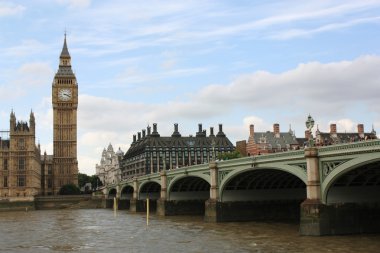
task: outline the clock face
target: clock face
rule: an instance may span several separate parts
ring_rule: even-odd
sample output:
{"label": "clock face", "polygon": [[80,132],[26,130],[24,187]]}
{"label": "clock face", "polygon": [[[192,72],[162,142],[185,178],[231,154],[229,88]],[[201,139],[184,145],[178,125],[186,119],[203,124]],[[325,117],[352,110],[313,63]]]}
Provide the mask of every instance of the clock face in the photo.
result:
{"label": "clock face", "polygon": [[58,92],[58,96],[59,100],[63,101],[67,101],[71,100],[72,96],[72,92],[71,89],[60,89]]}

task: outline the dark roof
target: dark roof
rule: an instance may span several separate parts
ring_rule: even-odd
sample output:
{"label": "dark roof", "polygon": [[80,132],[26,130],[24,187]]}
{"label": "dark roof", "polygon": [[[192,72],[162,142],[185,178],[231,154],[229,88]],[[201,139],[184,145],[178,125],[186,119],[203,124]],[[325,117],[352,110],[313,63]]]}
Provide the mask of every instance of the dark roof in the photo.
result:
{"label": "dark roof", "polygon": [[75,77],[75,76],[72,70],[71,66],[62,66],[60,65],[58,70],[55,76],[58,77],[71,77],[69,78]]}
{"label": "dark roof", "polygon": [[274,132],[266,131],[268,132],[255,132],[254,135],[254,140],[256,144],[262,143],[261,140],[265,140],[264,144],[265,143],[272,145],[274,147],[278,145],[280,143],[281,147],[285,147],[287,144],[292,145],[297,145],[299,144],[293,132],[281,132],[279,137],[275,136]]}
{"label": "dark roof", "polygon": [[359,133],[336,133],[336,137],[329,133],[319,132],[319,130],[316,134],[316,137],[322,139],[320,140],[324,142],[324,144],[331,144],[346,143],[368,139],[377,139],[376,133],[375,132],[365,133],[362,135],[365,137],[361,137]]}
{"label": "dark roof", "polygon": [[199,148],[212,148],[213,145],[216,151],[227,147],[231,150],[233,150],[234,146],[229,140],[226,136],[208,137],[195,137],[191,136],[187,137],[159,137],[149,135],[133,143],[124,156],[125,159],[136,156],[137,155],[143,153],[148,149],[153,148],[170,148],[174,147],[183,148],[192,148],[190,147]]}

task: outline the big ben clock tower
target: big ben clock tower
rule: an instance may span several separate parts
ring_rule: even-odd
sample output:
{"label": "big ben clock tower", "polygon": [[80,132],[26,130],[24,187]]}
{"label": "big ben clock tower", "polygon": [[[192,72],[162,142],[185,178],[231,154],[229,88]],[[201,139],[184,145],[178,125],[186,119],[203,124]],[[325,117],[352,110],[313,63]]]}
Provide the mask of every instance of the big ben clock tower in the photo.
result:
{"label": "big ben clock tower", "polygon": [[63,48],[60,57],[59,67],[54,79],[52,86],[53,123],[54,127],[53,132],[53,188],[54,194],[57,194],[62,186],[66,184],[73,184],[78,185],[78,172],[77,149],[77,118],[78,96],[78,86],[76,78],[71,67],[71,58],[67,46],[65,33]]}

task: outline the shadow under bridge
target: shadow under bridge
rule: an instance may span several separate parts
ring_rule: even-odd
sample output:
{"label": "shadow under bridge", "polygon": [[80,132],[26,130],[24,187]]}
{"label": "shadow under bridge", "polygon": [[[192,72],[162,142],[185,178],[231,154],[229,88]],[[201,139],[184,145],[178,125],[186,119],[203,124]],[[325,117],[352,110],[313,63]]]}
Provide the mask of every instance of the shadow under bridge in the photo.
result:
{"label": "shadow under bridge", "polygon": [[306,198],[306,184],[298,177],[288,172],[272,168],[262,168],[258,169],[253,169],[245,171],[230,178],[224,185],[221,192],[221,210],[220,214],[223,221],[253,221],[257,220],[280,221],[299,221],[300,213],[300,205]]}

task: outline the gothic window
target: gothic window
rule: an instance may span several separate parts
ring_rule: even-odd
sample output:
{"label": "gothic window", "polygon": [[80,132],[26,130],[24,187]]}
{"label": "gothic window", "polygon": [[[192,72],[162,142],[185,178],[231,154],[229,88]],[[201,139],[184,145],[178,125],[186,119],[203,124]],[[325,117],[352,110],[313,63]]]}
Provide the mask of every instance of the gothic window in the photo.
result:
{"label": "gothic window", "polygon": [[4,159],[3,164],[4,170],[8,170],[8,159]]}
{"label": "gothic window", "polygon": [[24,187],[25,185],[25,176],[17,176],[17,186],[20,187]]}
{"label": "gothic window", "polygon": [[19,158],[18,163],[18,169],[21,170],[25,170],[25,158]]}
{"label": "gothic window", "polygon": [[8,187],[8,177],[6,176],[4,176],[3,187]]}
{"label": "gothic window", "polygon": [[52,188],[52,179],[49,178],[48,181],[48,188]]}
{"label": "gothic window", "polygon": [[52,165],[48,165],[48,175],[52,175]]}

